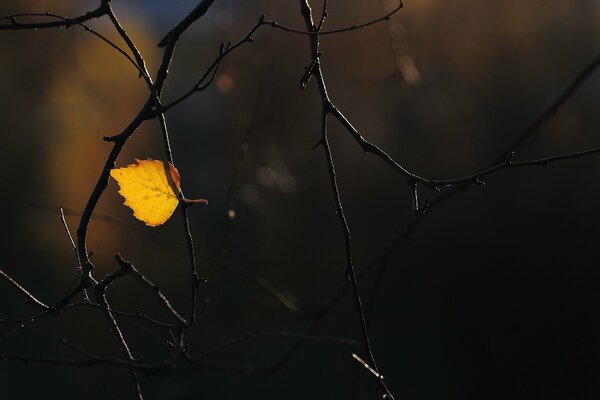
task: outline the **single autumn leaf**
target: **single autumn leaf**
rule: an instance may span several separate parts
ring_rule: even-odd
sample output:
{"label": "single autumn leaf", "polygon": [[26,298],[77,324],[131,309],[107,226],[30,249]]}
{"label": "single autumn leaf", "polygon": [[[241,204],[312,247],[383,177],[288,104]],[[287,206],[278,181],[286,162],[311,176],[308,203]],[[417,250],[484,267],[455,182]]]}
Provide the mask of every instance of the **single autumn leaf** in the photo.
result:
{"label": "single autumn leaf", "polygon": [[136,164],[131,164],[123,168],[111,169],[110,174],[117,182],[120,188],[119,192],[125,199],[124,204],[132,209],[136,218],[153,227],[161,225],[170,218],[180,201],[187,203],[201,203],[206,204],[207,200],[202,199],[194,200],[183,200],[179,197],[180,189],[180,175],[177,169],[170,162],[158,160],[136,160]]}

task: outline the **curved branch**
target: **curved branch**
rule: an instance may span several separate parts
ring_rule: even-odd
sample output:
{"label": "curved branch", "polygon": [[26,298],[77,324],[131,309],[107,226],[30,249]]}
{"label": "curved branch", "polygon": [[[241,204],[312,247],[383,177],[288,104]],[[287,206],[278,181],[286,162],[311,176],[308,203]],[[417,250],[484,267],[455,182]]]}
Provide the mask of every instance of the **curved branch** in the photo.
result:
{"label": "curved branch", "polygon": [[[330,30],[322,30],[306,31],[286,26],[270,20],[264,20],[263,24],[268,25],[274,28],[293,33],[305,35],[318,36],[337,34],[357,30],[371,26],[380,22],[389,20],[392,16],[401,10],[404,6],[403,1],[400,1],[398,5],[392,10],[383,16],[373,20],[360,24],[353,25],[348,27]],[[326,12],[322,15],[326,16]],[[320,25],[322,25],[321,21]]]}
{"label": "curved branch", "polygon": [[16,18],[30,16],[54,16],[50,13],[40,14],[13,14],[2,17],[0,17],[0,20],[7,20],[11,22],[8,24],[0,24],[0,30],[20,30],[43,29],[49,28],[64,27],[68,28],[74,25],[82,23],[92,19],[99,18],[107,14],[108,6],[108,1],[103,0],[99,6],[94,10],[88,12],[80,16],[72,18],[63,18],[59,21],[54,21],[35,23],[23,23],[18,21]]}

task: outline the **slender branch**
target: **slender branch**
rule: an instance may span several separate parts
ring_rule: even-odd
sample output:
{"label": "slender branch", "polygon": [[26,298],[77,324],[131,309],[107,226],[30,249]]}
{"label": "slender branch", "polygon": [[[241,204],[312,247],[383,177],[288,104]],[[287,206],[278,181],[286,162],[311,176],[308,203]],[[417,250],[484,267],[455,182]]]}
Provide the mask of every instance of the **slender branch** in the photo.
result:
{"label": "slender branch", "polygon": [[[534,119],[532,123],[519,133],[516,137],[505,149],[501,150],[485,170],[490,169],[497,165],[504,165],[507,159],[512,161],[511,153],[515,151],[545,124],[576,92],[591,76],[600,66],[600,53],[593,60],[574,76],[563,92],[559,93],[553,101]],[[396,233],[371,259],[359,272],[359,277],[364,275],[390,256],[393,251],[403,242],[409,238],[419,223],[429,214],[429,210],[433,210],[457,194],[467,189],[470,186],[454,186],[430,202],[427,213],[421,213],[406,226],[399,229]],[[565,154],[541,159],[517,162],[511,162],[511,167],[544,165],[557,161],[577,158],[598,153],[598,147],[585,151]],[[321,307],[315,311],[313,315],[321,315],[339,299],[348,286],[344,284],[339,287]]]}
{"label": "slender branch", "polygon": [[61,27],[70,27],[74,25],[79,24],[92,19],[99,18],[106,15],[108,2],[104,0],[102,0],[100,5],[94,10],[88,12],[80,16],[71,18],[60,18],[62,20],[36,23],[23,23],[18,21],[17,18],[25,16],[50,16],[50,14],[14,14],[3,17],[0,18],[0,20],[7,20],[11,22],[8,24],[0,24],[0,30],[22,30],[41,29]]}
{"label": "slender branch", "polygon": [[145,61],[140,52],[134,43],[120,23],[117,18],[109,3],[107,10],[107,14],[109,17],[115,28],[121,37],[123,39],[134,56],[136,62],[134,63],[140,72],[140,76],[142,76],[146,82],[148,87],[153,94],[154,92],[154,87],[151,76],[147,69]]}
{"label": "slender branch", "polygon": [[378,379],[382,379],[383,377],[382,375],[372,368],[369,364],[356,354],[352,352],[352,357],[360,364],[366,369],[374,376]]}
{"label": "slender branch", "polygon": [[[122,352],[132,364],[135,360],[135,359],[131,350],[114,316],[110,310],[106,297],[106,286],[96,285],[97,298],[100,306],[103,311],[106,318],[111,329],[119,344],[119,346]],[[130,375],[133,381],[136,391],[136,399],[143,400],[143,398],[137,369],[130,367],[129,369]]]}
{"label": "slender branch", "polygon": [[35,319],[39,318],[39,317],[47,315],[45,311],[44,313],[37,314],[33,316],[21,318],[11,319],[0,319],[0,323],[6,324],[13,323],[19,323],[28,322]]}
{"label": "slender branch", "polygon": [[191,26],[195,21],[204,16],[212,4],[213,4],[214,0],[202,0],[189,14],[170,31],[167,34],[158,44],[159,47],[166,47],[169,43],[178,41],[181,34]]}
{"label": "slender branch", "polygon": [[[188,319],[186,322],[181,316],[179,318],[187,330],[186,334],[181,330],[181,337],[178,343],[182,343],[182,351],[188,351],[190,343],[191,331],[195,322],[197,297],[197,292],[200,286],[200,278],[198,277],[196,257],[194,247],[193,238],[190,227],[188,213],[188,205],[185,201],[186,197],[181,187],[177,196],[182,200],[182,205],[181,209],[184,235],[188,253],[190,272],[190,302]],[[158,111],[157,115],[162,134],[164,145],[164,149],[167,160],[174,165],[175,163],[170,143],[170,139],[164,112]],[[174,46],[170,46],[165,51],[165,55],[169,50],[174,52]],[[157,96],[156,108],[161,107],[160,100]],[[169,64],[162,63],[161,68],[166,67],[167,69]],[[166,63],[166,57],[162,59]],[[160,92],[160,87],[157,88],[158,92]],[[168,57],[169,62],[172,57]],[[167,74],[163,75],[166,79]]]}
{"label": "slender branch", "polygon": [[151,281],[131,264],[130,262],[124,259],[118,254],[115,257],[121,268],[106,276],[107,277],[98,284],[98,288],[106,288],[114,279],[116,277],[127,275],[131,275],[143,286],[149,289],[151,292],[155,293],[165,310],[173,316],[180,325],[187,326],[188,322],[177,312],[165,295],[161,291],[159,286]]}
{"label": "slender branch", "polygon": [[[182,188],[179,189],[179,198],[183,200],[181,209],[184,235],[188,253],[190,273],[190,301],[189,312],[187,321],[176,313],[178,319],[186,329],[185,336],[181,338],[183,342],[182,351],[188,351],[191,340],[191,332],[195,322],[196,316],[197,293],[200,286],[201,280],[198,275],[197,270],[197,264],[192,233],[191,232],[188,214],[189,205],[185,201],[186,198]],[[164,143],[164,148],[167,159],[171,164],[175,164],[170,144],[170,140],[165,116],[163,112],[158,112],[158,118]],[[172,309],[170,304],[163,295],[163,303]],[[180,335],[184,335],[183,329]],[[157,107],[161,104],[157,102]],[[173,309],[172,312],[176,311]]]}
{"label": "slender branch", "polygon": [[182,102],[194,94],[205,90],[212,82],[223,59],[232,52],[244,44],[253,42],[253,35],[263,24],[263,16],[261,16],[258,21],[248,32],[244,37],[234,44],[221,44],[216,57],[209,66],[202,74],[193,87],[173,101],[157,109],[157,112],[165,112]]}
{"label": "slender branch", "polygon": [[[310,39],[312,58],[316,60],[312,68],[312,73],[316,80],[320,95],[322,107],[321,128],[321,136],[320,143],[324,148],[329,174],[331,190],[334,196],[335,206],[339,221],[343,231],[346,263],[346,273],[351,284],[356,307],[362,333],[364,346],[370,361],[374,369],[379,372],[372,349],[355,269],[352,257],[352,248],[350,232],[343,208],[336,178],[335,166],[328,139],[327,117],[330,112],[335,116],[336,109],[329,98],[323,74],[319,60],[319,35],[311,35]],[[301,13],[308,30],[319,31],[325,18],[327,2],[324,3],[323,14],[318,25],[314,24],[311,10],[308,0],[300,0]],[[380,381],[381,386],[389,398],[393,399],[393,397],[381,379]]]}
{"label": "slender branch", "polygon": [[97,283],[90,274],[94,267],[88,256],[87,245],[87,234],[89,222],[99,200],[108,184],[111,169],[115,167],[116,161],[122,149],[129,138],[146,119],[153,103],[152,96],[125,129],[117,136],[112,138],[114,145],[107,159],[95,186],[89,197],[86,205],[82,213],[77,231],[77,246],[79,261],[82,268],[82,283],[84,287],[92,287]]}
{"label": "slender branch", "polygon": [[0,270],[0,275],[3,277],[34,304],[45,311],[50,312],[54,310],[50,307],[37,298],[22,286],[1,269]]}
{"label": "slender branch", "polygon": [[[345,339],[293,333],[283,331],[255,335],[249,334],[207,352],[195,359],[188,355],[191,332],[194,323],[197,291],[200,284],[186,207],[182,206],[183,224],[190,263],[191,278],[190,315],[186,320],[175,310],[156,284],[150,281],[127,261],[118,256],[119,268],[97,283],[92,276],[93,265],[86,248],[86,238],[89,222],[108,181],[108,176],[127,140],[145,120],[157,118],[163,134],[167,159],[173,162],[166,121],[164,113],[193,94],[204,90],[212,83],[225,56],[245,43],[252,42],[252,35],[263,25],[308,36],[311,44],[311,62],[301,80],[302,88],[314,75],[321,97],[322,107],[321,138],[318,144],[323,146],[336,208],[343,232],[346,258],[346,273],[351,284],[345,284],[329,298],[323,307],[312,313],[315,318],[308,327],[307,332],[313,329],[347,287],[351,287],[360,319],[363,337],[369,358],[368,362],[355,357],[378,378],[385,391],[389,394],[375,361],[371,348],[358,283],[359,278],[387,259],[393,250],[411,233],[426,214],[428,203],[419,204],[418,184],[435,189],[444,186],[454,186],[432,201],[431,206],[442,204],[446,199],[467,187],[467,183],[482,183],[481,178],[509,168],[543,165],[559,161],[584,157],[600,152],[600,147],[582,151],[523,161],[514,161],[514,154],[501,154],[498,159],[483,170],[467,176],[448,180],[427,179],[408,171],[377,146],[365,139],[329,98],[320,64],[319,39],[321,35],[340,33],[363,28],[388,19],[402,8],[402,3],[389,13],[375,20],[351,27],[327,31],[321,30],[327,15],[327,0],[324,0],[323,13],[318,23],[314,25],[308,0],[301,0],[302,12],[308,31],[303,31],[260,18],[247,35],[235,44],[222,44],[216,57],[192,89],[165,106],[161,104],[160,94],[165,83],[176,45],[181,35],[199,18],[204,16],[215,0],[204,0],[165,36],[158,46],[166,48],[154,84],[141,54],[112,11],[109,0],[102,0],[98,8],[79,17],[67,18],[52,14],[15,14],[2,18],[10,23],[0,25],[0,30],[81,26],[107,43],[127,58],[145,79],[151,93],[137,115],[121,133],[105,139],[114,144],[99,178],[82,214],[77,232],[77,245],[73,240],[61,209],[61,220],[76,254],[81,273],[79,285],[71,291],[53,308],[40,301],[22,286],[0,269],[0,274],[30,301],[43,310],[41,314],[28,318],[9,322],[25,322],[24,326],[53,313],[57,310],[86,305],[101,309],[118,341],[126,360],[100,358],[76,348],[83,360],[64,360],[0,354],[0,359],[66,365],[109,365],[127,368],[133,377],[139,399],[141,395],[138,372],[164,371],[174,366],[180,352],[199,368],[210,368],[211,364],[202,363],[201,359],[252,338],[278,336],[297,339],[296,345],[273,365],[266,367],[220,364],[213,364],[212,367],[250,372],[272,371],[286,363],[305,341],[312,340],[343,343]],[[328,118],[329,114],[341,123],[365,152],[374,154],[403,175],[412,189],[415,219],[402,230],[360,271],[353,266],[350,231],[345,217],[336,177],[335,165],[328,139]],[[159,327],[170,329],[180,329],[180,342],[164,362],[157,364],[138,363],[134,357],[115,316],[143,319]],[[106,299],[106,290],[115,280],[130,274],[144,286],[156,293],[161,303],[177,321],[177,324],[162,323],[139,312],[135,314],[117,311],[111,308]],[[512,152],[545,123],[573,94],[600,64],[600,55],[582,71],[559,97],[511,145]],[[107,15],[133,55],[133,58],[125,51],[102,35],[84,25],[85,21]],[[278,290],[258,274],[252,278],[283,305],[288,311],[300,314]],[[93,287],[96,291],[99,303],[69,303],[79,293]],[[58,21],[36,23],[23,23],[17,19],[29,16],[52,17]]]}
{"label": "slender branch", "polygon": [[60,217],[62,223],[68,238],[76,255],[77,255],[77,253],[76,246],[65,218],[65,216],[64,211],[62,207],[59,207]]}
{"label": "slender branch", "polygon": [[334,162],[327,136],[327,113],[323,111],[323,136],[322,140],[328,166],[331,186],[335,201],[337,214],[343,230],[346,258],[346,270],[353,292],[362,331],[364,344],[368,355],[374,369],[378,371],[377,364],[371,347],[365,315],[363,307],[356,273],[352,258],[352,249],[350,232],[343,208],[337,184],[335,168]]}
{"label": "slender branch", "polygon": [[46,312],[42,314],[39,314],[21,323],[16,327],[4,335],[3,337],[6,338],[12,335],[17,332],[22,330],[32,325],[36,322],[38,321],[49,314],[50,313]]}
{"label": "slender branch", "polygon": [[[346,32],[362,28],[387,20],[396,13],[403,7],[402,1],[394,10],[382,17],[362,24],[331,31],[302,31],[286,27],[275,22],[265,19],[262,14],[258,21],[242,39],[232,45],[221,45],[216,59],[212,62],[193,87],[175,100],[159,109],[158,112],[165,112],[182,102],[195,93],[205,90],[212,81],[224,57],[245,43],[251,43],[253,34],[261,27],[265,25],[291,32],[305,34],[314,36],[339,33]],[[310,72],[316,60],[314,57],[311,65],[301,80],[301,88],[304,88],[310,76]],[[374,152],[373,145],[363,139],[365,146]],[[323,25],[326,15],[324,12],[319,25]],[[341,114],[335,118],[345,119]],[[404,174],[411,175],[405,169]],[[384,153],[379,148],[379,153]],[[416,175],[414,179],[420,179]],[[402,168],[398,164],[397,168]]]}
{"label": "slender branch", "polygon": [[[543,110],[541,114],[510,143],[506,149],[502,150],[489,166],[490,169],[495,165],[504,161],[522,144],[530,137],[568,101],[577,90],[592,74],[600,65],[600,53],[575,76],[565,90],[559,94],[549,107]],[[428,203],[427,212],[418,213],[410,223],[400,228],[371,258],[357,273],[357,277],[361,279],[384,263],[397,248],[402,243],[406,241],[425,218],[434,210],[456,195],[466,190],[470,186],[464,185],[462,186],[455,186],[446,191]],[[342,297],[349,286],[346,282],[340,285],[318,308],[307,314],[315,319],[304,332],[310,332]],[[531,165],[543,165],[556,161],[581,157],[597,153],[599,149],[595,148],[590,150],[534,160],[519,162],[522,166]]]}
{"label": "slender branch", "polygon": [[[130,362],[134,362],[135,359],[128,343],[124,336],[124,335],[111,310],[106,297],[106,291],[109,285],[118,278],[125,275],[126,273],[130,273],[133,269],[132,265],[121,264],[121,269],[110,274],[97,284],[94,289],[95,289],[97,301],[107,320],[109,326],[119,345],[121,351],[127,358]],[[140,378],[137,369],[129,367],[129,372],[135,388],[135,395],[138,400],[143,400],[143,397],[140,382]],[[116,260],[120,260],[118,256]]]}
{"label": "slender branch", "polygon": [[435,185],[442,186],[448,186],[457,184],[474,182],[480,184],[484,184],[480,179],[497,172],[510,168],[516,168],[532,166],[544,166],[554,162],[565,160],[581,158],[586,156],[593,155],[600,152],[600,147],[596,147],[588,150],[562,154],[543,158],[513,162],[514,153],[511,153],[507,159],[503,162],[488,168],[469,176],[452,180],[444,181],[438,181]]}
{"label": "slender branch", "polygon": [[344,114],[332,104],[330,108],[331,113],[346,129],[349,132],[365,153],[370,153],[384,161],[385,163],[405,177],[410,185],[413,182],[417,182],[430,187],[435,187],[435,182],[417,175],[407,170],[394,160],[383,150],[363,137],[344,115]]}
{"label": "slender branch", "polygon": [[286,26],[270,20],[265,20],[264,23],[274,28],[288,32],[306,35],[315,36],[330,35],[353,31],[368,27],[377,23],[389,20],[392,16],[401,10],[404,6],[403,1],[400,1],[396,7],[386,14],[381,17],[375,19],[364,23],[352,25],[348,27],[330,30],[310,30],[306,31]]}
{"label": "slender branch", "polygon": [[[446,180],[430,179],[414,174],[403,167],[377,146],[365,139],[340,111],[332,105],[330,111],[350,133],[365,153],[370,153],[375,155],[406,178],[411,187],[416,182],[433,189],[460,184],[471,183],[482,184],[479,178],[509,167],[505,164],[510,152],[515,149],[534,133],[538,131],[545,122],[558,111],[558,110],[596,70],[600,64],[600,53],[595,58],[578,73],[567,87],[533,122],[509,145],[509,149],[503,152],[492,162],[490,166],[481,171],[467,176]],[[560,156],[556,160],[580,157],[586,155],[596,153],[592,150],[591,152],[571,153]],[[515,163],[511,166],[539,165],[528,163]]]}
{"label": "slender branch", "polygon": [[[121,48],[108,38],[97,31],[91,28],[87,25],[81,22],[72,22],[72,25],[76,25],[82,27],[86,31],[90,33],[95,36],[118,52],[126,58],[138,71],[142,75],[144,74],[144,70],[142,70],[130,56]],[[63,21],[70,21],[69,19],[63,16],[46,12],[48,13],[29,13],[15,14],[10,17],[18,17],[31,16],[48,17],[57,19]]]}

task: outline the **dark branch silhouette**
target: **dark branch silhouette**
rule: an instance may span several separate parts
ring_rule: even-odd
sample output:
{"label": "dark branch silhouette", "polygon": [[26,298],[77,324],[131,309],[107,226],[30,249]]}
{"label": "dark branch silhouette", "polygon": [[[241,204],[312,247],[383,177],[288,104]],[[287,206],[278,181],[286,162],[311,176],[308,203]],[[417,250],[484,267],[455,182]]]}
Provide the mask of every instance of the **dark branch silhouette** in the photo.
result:
{"label": "dark branch silhouette", "polygon": [[[66,17],[51,13],[16,13],[0,18],[0,30],[30,30],[79,26],[105,43],[132,64],[148,88],[147,98],[122,130],[103,139],[112,145],[82,212],[57,208],[66,236],[75,255],[77,269],[72,283],[64,297],[45,302],[0,268],[0,276],[31,305],[38,309],[36,314],[27,317],[0,319],[0,324],[17,324],[6,336],[16,333],[49,316],[80,308],[100,311],[120,351],[120,358],[98,356],[65,340],[61,343],[77,354],[78,358],[56,358],[18,354],[0,354],[0,360],[76,367],[107,366],[126,370],[135,390],[135,398],[143,400],[144,376],[193,369],[214,369],[240,373],[270,373],[285,367],[307,342],[344,345],[353,349],[347,352],[375,378],[381,398],[394,399],[377,362],[369,332],[369,312],[378,289],[374,289],[365,305],[359,283],[367,274],[380,268],[375,287],[383,279],[386,262],[394,250],[413,233],[423,219],[453,196],[467,189],[473,183],[483,186],[483,178],[504,170],[543,165],[600,154],[600,147],[526,160],[515,160],[517,150],[561,108],[600,66],[600,54],[582,69],[548,107],[481,171],[451,179],[431,179],[410,171],[380,147],[369,141],[339,108],[329,95],[322,65],[321,37],[359,30],[389,20],[404,7],[403,1],[381,17],[362,23],[330,30],[323,29],[328,13],[328,0],[323,0],[322,15],[315,21],[309,0],[299,0],[300,11],[306,30],[289,27],[260,15],[238,41],[221,43],[214,57],[191,88],[165,103],[162,97],[178,42],[192,25],[207,15],[215,0],[203,0],[168,32],[158,44],[162,51],[159,68],[151,74],[142,53],[116,15],[109,0],[101,0],[97,8],[77,17]],[[332,291],[319,307],[309,311],[299,306],[265,276],[241,266],[233,266],[224,260],[229,248],[231,221],[235,215],[233,194],[238,184],[238,168],[243,156],[239,156],[228,190],[227,199],[228,212],[234,213],[228,222],[226,238],[215,263],[219,267],[240,275],[255,283],[285,311],[297,318],[310,320],[302,333],[282,329],[259,333],[246,333],[204,351],[192,351],[192,333],[198,317],[198,292],[207,279],[201,277],[190,226],[188,211],[191,204],[180,189],[183,237],[189,272],[186,306],[179,310],[159,286],[120,254],[115,255],[117,268],[102,278],[98,277],[87,243],[90,222],[95,218],[118,224],[112,216],[100,215],[95,212],[108,184],[110,174],[129,140],[145,122],[156,120],[160,128],[165,159],[175,165],[166,113],[196,94],[203,92],[211,86],[226,58],[239,48],[254,41],[254,36],[263,26],[294,34],[306,35],[310,48],[310,60],[300,80],[299,88],[304,90],[313,78],[318,91],[320,105],[320,137],[314,148],[323,147],[329,186],[343,241],[346,281]],[[363,152],[372,154],[404,178],[410,189],[413,217],[361,268],[356,267],[351,233],[338,183],[335,154],[329,139],[329,120],[337,121]],[[293,344],[271,364],[260,365],[206,360],[243,344],[274,338],[289,339]],[[355,339],[315,334],[314,330],[348,289],[350,289],[361,334],[360,344]],[[112,307],[108,295],[114,283],[128,276],[155,299],[166,316],[158,316],[139,310],[133,312]],[[123,327],[122,318],[170,335],[167,357],[159,361],[146,362],[135,353],[136,347]],[[85,23],[98,18],[106,19],[126,45],[122,47]],[[64,214],[80,216],[74,239]],[[422,186],[441,193],[424,202],[418,192]],[[170,243],[162,243],[173,250],[182,251]],[[252,130],[252,120],[245,136]],[[366,354],[360,357],[357,348]]]}

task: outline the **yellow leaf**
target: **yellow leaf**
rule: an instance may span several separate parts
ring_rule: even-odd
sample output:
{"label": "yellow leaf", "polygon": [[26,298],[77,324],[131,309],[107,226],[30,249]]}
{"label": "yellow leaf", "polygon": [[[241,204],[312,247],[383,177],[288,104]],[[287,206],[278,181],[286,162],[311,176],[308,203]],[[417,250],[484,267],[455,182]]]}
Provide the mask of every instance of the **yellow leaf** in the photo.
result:
{"label": "yellow leaf", "polygon": [[[136,160],[136,163],[123,168],[111,169],[110,174],[118,183],[120,188],[119,192],[125,199],[124,204],[132,209],[135,217],[153,227],[163,224],[172,214],[181,200],[179,196],[180,190],[180,176],[178,171],[170,162],[157,160]],[[201,203],[206,204],[207,200],[182,200],[186,203]]]}

